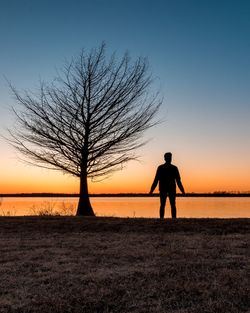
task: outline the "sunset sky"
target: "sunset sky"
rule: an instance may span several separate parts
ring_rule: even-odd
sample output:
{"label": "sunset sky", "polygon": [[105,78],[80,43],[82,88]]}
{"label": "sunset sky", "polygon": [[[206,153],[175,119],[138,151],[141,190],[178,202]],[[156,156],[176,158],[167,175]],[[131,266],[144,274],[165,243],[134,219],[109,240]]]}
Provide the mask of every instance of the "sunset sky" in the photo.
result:
{"label": "sunset sky", "polygon": [[[15,105],[15,101],[8,87],[6,77],[20,90],[25,89],[36,90],[40,80],[51,81],[63,64],[79,53],[82,48],[90,49],[99,46],[102,41],[106,41],[108,54],[114,51],[119,55],[128,50],[132,57],[144,56],[148,57],[150,68],[155,78],[153,88],[159,89],[164,99],[159,115],[163,122],[147,132],[144,137],[149,140],[146,146],[138,150],[139,162],[132,162],[122,171],[99,183],[90,183],[90,193],[133,192],[148,192],[155,174],[156,167],[163,162],[163,154],[169,151],[173,152],[173,163],[179,167],[186,192],[241,191],[250,191],[250,1],[246,0],[153,0],[0,0],[0,37],[1,41],[0,62],[0,134],[6,134],[6,128],[12,128],[15,123],[10,107]],[[33,167],[19,161],[17,153],[0,136],[0,193],[31,192],[78,192],[78,182],[75,178],[56,172]]]}

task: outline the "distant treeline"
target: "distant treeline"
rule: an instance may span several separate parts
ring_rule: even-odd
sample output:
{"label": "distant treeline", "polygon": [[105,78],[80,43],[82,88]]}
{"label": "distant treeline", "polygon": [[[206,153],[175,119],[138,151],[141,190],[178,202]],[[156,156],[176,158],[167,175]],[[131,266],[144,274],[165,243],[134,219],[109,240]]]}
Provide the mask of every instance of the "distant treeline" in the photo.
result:
{"label": "distant treeline", "polygon": [[[186,195],[185,196],[181,194],[177,194],[178,197],[250,197],[250,192],[246,192],[242,193],[238,192],[226,192],[222,191],[224,192],[202,193],[186,193]],[[10,194],[2,193],[4,194],[0,194],[0,197],[79,197],[79,194],[73,193],[74,194],[62,193],[8,193]],[[99,194],[90,194],[90,197],[157,197],[160,195],[157,193],[150,195],[146,193],[101,193]]]}

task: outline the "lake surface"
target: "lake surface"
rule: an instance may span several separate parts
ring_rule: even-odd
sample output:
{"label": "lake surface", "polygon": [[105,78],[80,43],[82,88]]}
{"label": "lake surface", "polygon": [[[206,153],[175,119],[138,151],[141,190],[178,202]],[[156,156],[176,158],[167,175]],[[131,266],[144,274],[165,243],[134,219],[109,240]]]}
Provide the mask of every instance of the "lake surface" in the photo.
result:
{"label": "lake surface", "polygon": [[[250,197],[177,197],[177,217],[194,218],[250,218]],[[39,215],[40,212],[54,213],[58,212],[63,215],[75,214],[78,199],[70,197],[5,197],[0,200],[0,215],[5,216]],[[130,217],[146,217],[155,218],[159,216],[159,198],[155,197],[91,197],[91,202],[97,216]],[[170,209],[169,202],[167,202],[165,213],[165,217],[170,217]]]}

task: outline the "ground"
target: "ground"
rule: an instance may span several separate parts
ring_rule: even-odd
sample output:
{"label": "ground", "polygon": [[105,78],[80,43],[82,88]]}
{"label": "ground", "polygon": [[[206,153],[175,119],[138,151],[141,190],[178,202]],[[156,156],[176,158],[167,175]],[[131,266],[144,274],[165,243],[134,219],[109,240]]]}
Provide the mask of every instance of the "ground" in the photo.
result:
{"label": "ground", "polygon": [[112,312],[211,313],[250,312],[250,286],[249,282],[250,268],[250,219],[179,219],[175,221],[167,219],[163,221],[156,219],[85,218],[80,217],[0,217],[0,312],[34,312],[38,313],[89,312]]}

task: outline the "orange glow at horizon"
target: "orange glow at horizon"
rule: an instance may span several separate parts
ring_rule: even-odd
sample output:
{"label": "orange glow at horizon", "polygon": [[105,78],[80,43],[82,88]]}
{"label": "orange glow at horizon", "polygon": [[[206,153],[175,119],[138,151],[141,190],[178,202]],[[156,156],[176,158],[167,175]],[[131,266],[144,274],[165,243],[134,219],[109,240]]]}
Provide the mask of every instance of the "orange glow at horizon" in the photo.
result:
{"label": "orange glow at horizon", "polygon": [[[4,171],[2,170],[0,182],[0,193],[79,193],[79,179],[68,175],[64,175],[57,171],[51,171],[25,165],[18,164],[18,173],[13,164],[10,167],[6,166]],[[250,183],[248,175],[244,180],[240,172],[237,176],[234,172],[228,174],[228,170],[221,170],[221,172],[202,169],[195,172],[192,167],[183,169],[183,164],[180,169],[183,184],[186,192],[203,192],[226,191],[238,191],[242,192],[250,190]],[[89,179],[89,192],[93,194],[96,193],[148,193],[155,175],[156,166],[148,167],[146,164],[142,165],[132,164],[122,171],[114,173],[111,177],[99,182],[93,182]],[[156,188],[155,192],[159,191]]]}
{"label": "orange glow at horizon", "polygon": [[[248,192],[250,189],[250,168],[248,164],[247,155],[242,156],[241,162],[233,164],[230,159],[223,159],[223,157],[218,155],[213,159],[202,155],[195,159],[193,155],[188,158],[182,157],[189,154],[178,151],[173,151],[173,164],[177,165],[179,169],[184,187],[187,192],[200,192],[231,191]],[[27,165],[21,162],[13,155],[13,151],[6,149],[6,153],[0,155],[1,159],[0,166],[0,193],[79,193],[79,179],[68,175],[65,175],[58,171],[47,170],[32,166]],[[153,154],[149,149],[148,145],[141,154],[142,155],[141,162],[131,162],[121,171],[117,171],[110,177],[100,182],[93,182],[89,179],[89,192],[93,194],[96,193],[148,193],[154,178],[157,167],[162,163],[163,149],[153,149]],[[237,157],[232,155],[233,160]]]}

